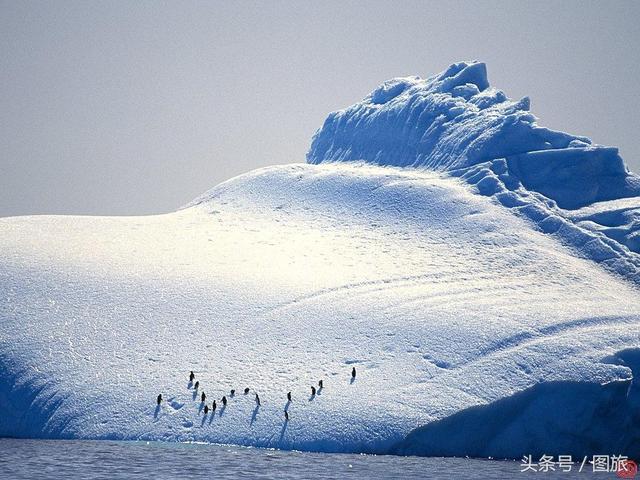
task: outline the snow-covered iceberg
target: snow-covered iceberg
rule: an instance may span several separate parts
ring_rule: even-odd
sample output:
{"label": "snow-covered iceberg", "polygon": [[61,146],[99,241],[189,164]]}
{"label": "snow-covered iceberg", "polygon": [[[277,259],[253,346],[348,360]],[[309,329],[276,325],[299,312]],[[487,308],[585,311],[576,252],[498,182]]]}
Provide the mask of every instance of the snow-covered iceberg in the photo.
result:
{"label": "snow-covered iceberg", "polygon": [[[514,103],[488,85],[484,64],[457,64],[430,80],[411,78],[388,81],[357,105],[331,115],[315,137],[306,163],[260,169],[220,184],[182,209],[166,215],[139,217],[32,216],[0,219],[0,436],[204,441],[308,450],[519,457],[525,454],[639,454],[640,295],[638,291],[637,177],[629,173],[614,149],[591,146],[588,140],[537,127],[524,101]],[[208,407],[216,398],[218,410],[205,416],[200,396],[204,390]],[[198,393],[187,383],[190,369],[201,384]],[[154,401],[160,392],[165,400],[159,408]],[[311,395],[321,378],[325,387]]]}

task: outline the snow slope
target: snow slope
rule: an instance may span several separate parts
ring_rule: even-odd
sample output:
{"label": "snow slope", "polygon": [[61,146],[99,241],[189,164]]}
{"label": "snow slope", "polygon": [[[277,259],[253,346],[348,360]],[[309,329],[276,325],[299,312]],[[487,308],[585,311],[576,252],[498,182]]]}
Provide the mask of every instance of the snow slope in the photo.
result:
{"label": "snow slope", "polygon": [[[631,274],[625,275],[622,266],[633,267],[633,253],[623,241],[633,244],[633,233],[612,233],[633,218],[634,200],[611,199],[569,210],[525,186],[502,192],[505,181],[496,170],[512,161],[497,159],[471,164],[461,157],[445,168],[374,165],[365,155],[360,162],[282,165],[257,170],[218,185],[183,209],[166,215],[139,217],[32,216],[0,219],[0,436],[204,441],[308,450],[519,457],[524,454],[640,454],[639,394],[635,378],[640,366],[640,295]],[[578,238],[578,233],[618,247],[613,257],[599,260]],[[219,404],[215,415],[204,416],[198,396],[203,390]],[[377,106],[403,88],[392,83],[370,98]],[[562,226],[554,230],[529,212],[538,210],[555,215]],[[202,386],[197,394],[188,384],[188,370],[194,370]],[[309,386],[324,378],[325,387],[312,397]],[[316,136],[309,160],[317,150],[324,129]],[[156,409],[155,398],[161,391],[166,401]],[[356,132],[373,127],[362,120]],[[230,398],[226,408],[220,408],[223,394]],[[350,372],[354,365],[359,373],[352,383]]]}

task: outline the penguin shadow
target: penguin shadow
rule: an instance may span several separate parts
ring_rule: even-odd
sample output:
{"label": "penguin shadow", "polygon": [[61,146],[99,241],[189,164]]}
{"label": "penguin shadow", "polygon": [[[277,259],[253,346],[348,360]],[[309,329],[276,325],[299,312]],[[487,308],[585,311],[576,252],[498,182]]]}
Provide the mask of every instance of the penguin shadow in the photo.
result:
{"label": "penguin shadow", "polygon": [[285,420],[280,433],[279,441],[282,441],[285,435],[288,425],[289,421],[287,420]]}
{"label": "penguin shadow", "polygon": [[350,384],[353,384],[355,382],[356,378],[354,377],[353,376],[350,380]]}
{"label": "penguin shadow", "polygon": [[209,423],[210,426],[215,418],[215,411],[214,411],[212,412],[211,413],[210,418],[208,423]]}
{"label": "penguin shadow", "polygon": [[220,408],[219,415],[221,417],[222,417],[227,407],[228,406],[224,405]]}
{"label": "penguin shadow", "polygon": [[290,406],[292,402],[289,399],[285,405],[284,410],[284,411],[288,411],[289,407]]}
{"label": "penguin shadow", "polygon": [[193,386],[193,382],[191,381],[189,381],[187,385],[187,389],[191,389]]}
{"label": "penguin shadow", "polygon": [[203,402],[201,402],[198,410],[198,414],[200,414],[203,410],[205,403]]}
{"label": "penguin shadow", "polygon": [[155,409],[154,414],[154,419],[157,419],[161,410],[161,406],[162,405],[158,404]]}
{"label": "penguin shadow", "polygon": [[197,390],[194,390],[192,394],[192,399],[195,401],[197,397]]}
{"label": "penguin shadow", "polygon": [[[203,427],[206,421],[208,414],[204,414],[202,419],[201,426],[202,427]],[[213,416],[212,414],[211,416]]]}
{"label": "penguin shadow", "polygon": [[321,395],[324,387],[319,387],[317,390],[316,394],[319,395]]}
{"label": "penguin shadow", "polygon": [[252,416],[250,423],[250,426],[252,426],[255,421],[256,421],[260,406],[261,405],[256,405],[253,411]]}
{"label": "penguin shadow", "polygon": [[317,391],[315,394],[311,394],[309,397],[308,401],[310,402],[314,400],[315,400],[317,393]]}

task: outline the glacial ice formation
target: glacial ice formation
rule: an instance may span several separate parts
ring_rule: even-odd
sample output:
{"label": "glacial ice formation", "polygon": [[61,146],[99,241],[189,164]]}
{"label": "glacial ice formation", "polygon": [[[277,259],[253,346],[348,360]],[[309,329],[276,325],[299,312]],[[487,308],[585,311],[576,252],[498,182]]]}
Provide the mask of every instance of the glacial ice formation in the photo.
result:
{"label": "glacial ice formation", "polygon": [[[526,454],[623,454],[640,457],[640,352],[640,294],[638,290],[638,177],[628,172],[615,149],[590,145],[590,140],[538,127],[526,100],[511,103],[502,92],[489,87],[483,63],[461,63],[430,79],[407,78],[388,81],[358,104],[331,115],[313,140],[307,164],[281,165],[253,171],[220,184],[182,209],[165,215],[133,217],[32,216],[0,219],[0,436],[218,442],[302,450],[485,456],[518,458]],[[215,415],[204,415],[198,397],[202,390],[219,405]],[[202,388],[198,393],[188,385],[188,371],[194,370]],[[312,397],[309,389],[323,378],[325,387]],[[219,406],[222,394],[230,398],[226,409]],[[351,382],[351,367],[358,368],[357,380]],[[158,392],[166,401],[156,408]]]}

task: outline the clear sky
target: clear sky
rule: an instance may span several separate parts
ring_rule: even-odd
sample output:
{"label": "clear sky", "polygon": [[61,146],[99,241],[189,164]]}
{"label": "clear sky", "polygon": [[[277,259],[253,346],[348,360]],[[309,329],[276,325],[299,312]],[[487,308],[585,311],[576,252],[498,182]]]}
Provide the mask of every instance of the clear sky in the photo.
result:
{"label": "clear sky", "polygon": [[599,143],[618,146],[633,171],[640,171],[639,111],[640,46],[640,2],[538,1],[424,2],[270,2],[24,1],[0,0],[0,216],[37,213],[142,214],[171,211],[223,180],[263,165],[304,161],[312,134],[322,123],[327,113],[358,101],[386,78],[408,75],[430,76],[456,61],[477,59],[488,63],[489,81],[512,97],[531,96],[532,110],[545,126],[591,137]]}

